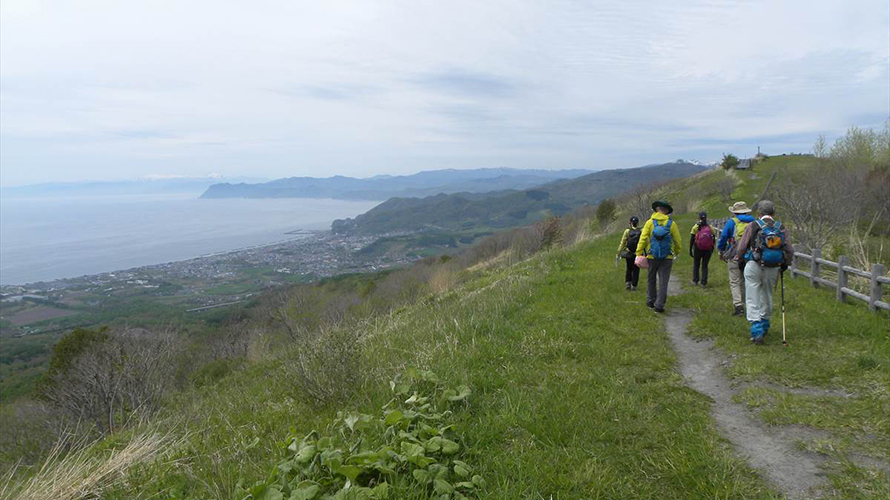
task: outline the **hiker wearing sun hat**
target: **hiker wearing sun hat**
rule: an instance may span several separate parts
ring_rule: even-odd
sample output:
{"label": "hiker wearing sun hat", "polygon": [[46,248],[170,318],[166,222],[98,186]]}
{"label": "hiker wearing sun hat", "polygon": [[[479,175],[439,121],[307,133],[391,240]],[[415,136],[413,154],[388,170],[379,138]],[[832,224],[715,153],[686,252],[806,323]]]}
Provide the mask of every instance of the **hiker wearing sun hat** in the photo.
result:
{"label": "hiker wearing sun hat", "polygon": [[732,215],[725,225],[716,249],[720,252],[720,258],[727,263],[732,298],[734,309],[734,315],[739,316],[744,314],[745,292],[745,281],[742,269],[735,260],[736,254],[736,244],[741,238],[747,225],[755,221],[751,210],[744,201],[738,201],[728,208]]}
{"label": "hiker wearing sun hat", "polygon": [[680,255],[681,248],[680,233],[677,225],[670,216],[673,210],[669,202],[660,200],[653,203],[652,207],[654,212],[644,226],[636,250],[637,257],[646,257],[644,263],[648,263],[647,290],[647,306],[658,312],[664,312],[667,295],[667,291],[673,260]]}

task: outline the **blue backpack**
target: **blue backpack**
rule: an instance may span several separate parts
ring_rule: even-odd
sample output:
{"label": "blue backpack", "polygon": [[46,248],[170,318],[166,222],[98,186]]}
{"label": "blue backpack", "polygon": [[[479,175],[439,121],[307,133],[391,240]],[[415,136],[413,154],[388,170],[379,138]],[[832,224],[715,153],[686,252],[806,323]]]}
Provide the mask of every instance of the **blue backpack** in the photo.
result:
{"label": "blue backpack", "polygon": [[753,255],[753,260],[758,261],[763,267],[776,267],[781,266],[784,262],[784,250],[785,244],[781,230],[782,226],[780,222],[775,221],[771,224],[765,222],[761,220],[756,220],[760,228],[760,233],[755,244]]}
{"label": "blue backpack", "polygon": [[673,220],[669,218],[665,225],[660,225],[657,219],[653,219],[654,227],[652,233],[652,237],[650,240],[650,245],[649,254],[656,259],[666,259],[672,252],[672,240],[670,232],[670,227]]}

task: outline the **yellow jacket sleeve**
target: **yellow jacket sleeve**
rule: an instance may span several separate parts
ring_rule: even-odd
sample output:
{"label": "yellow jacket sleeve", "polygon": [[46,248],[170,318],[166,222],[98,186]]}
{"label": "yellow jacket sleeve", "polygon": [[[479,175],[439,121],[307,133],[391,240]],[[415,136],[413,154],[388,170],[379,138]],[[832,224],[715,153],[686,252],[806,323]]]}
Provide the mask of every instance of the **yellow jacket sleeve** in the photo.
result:
{"label": "yellow jacket sleeve", "polygon": [[682,249],[680,231],[677,223],[674,220],[671,224],[672,249],[674,256],[679,256]]}
{"label": "yellow jacket sleeve", "polygon": [[626,248],[629,233],[629,229],[625,229],[625,231],[624,231],[620,242],[618,248],[616,255],[620,255],[622,251]]}
{"label": "yellow jacket sleeve", "polygon": [[643,256],[648,248],[653,228],[653,222],[649,218],[643,227],[638,245],[635,253],[638,256]]}

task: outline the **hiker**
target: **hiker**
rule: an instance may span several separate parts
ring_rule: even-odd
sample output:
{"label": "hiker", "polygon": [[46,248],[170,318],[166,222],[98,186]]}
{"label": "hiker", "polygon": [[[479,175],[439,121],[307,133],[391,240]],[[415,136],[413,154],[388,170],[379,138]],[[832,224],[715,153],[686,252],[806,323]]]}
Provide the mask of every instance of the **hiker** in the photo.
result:
{"label": "hiker", "polygon": [[625,229],[618,248],[617,258],[622,258],[626,260],[625,286],[627,290],[636,290],[638,284],[640,268],[635,265],[634,261],[636,249],[642,232],[639,228],[639,218],[636,216],[631,216],[629,222],[629,228]]}
{"label": "hiker", "polygon": [[751,340],[756,344],[763,344],[763,336],[768,334],[773,303],[772,295],[780,272],[784,272],[793,258],[794,253],[786,227],[775,219],[775,205],[772,201],[764,200],[756,204],[761,217],[747,226],[737,245],[735,260],[743,267],[746,290],[746,316],[750,324]]}
{"label": "hiker", "polygon": [[692,280],[694,285],[706,286],[708,281],[708,265],[714,249],[716,241],[716,235],[714,230],[708,223],[706,212],[699,212],[699,221],[692,227],[690,241],[690,248],[689,253],[693,260],[693,275]]}
{"label": "hiker", "polygon": [[670,204],[666,201],[657,201],[652,204],[654,212],[643,228],[640,239],[635,252],[637,256],[645,258],[648,264],[647,285],[647,307],[652,308],[657,312],[663,313],[666,302],[669,279],[674,258],[678,257],[681,249],[680,234],[679,229],[670,216],[673,210]]}
{"label": "hiker", "polygon": [[743,200],[735,203],[728,209],[732,215],[725,225],[717,246],[721,260],[727,263],[731,293],[734,309],[733,315],[738,316],[744,314],[745,292],[745,284],[742,270],[735,260],[736,254],[736,245],[741,238],[747,225],[756,220],[751,215],[751,210]]}

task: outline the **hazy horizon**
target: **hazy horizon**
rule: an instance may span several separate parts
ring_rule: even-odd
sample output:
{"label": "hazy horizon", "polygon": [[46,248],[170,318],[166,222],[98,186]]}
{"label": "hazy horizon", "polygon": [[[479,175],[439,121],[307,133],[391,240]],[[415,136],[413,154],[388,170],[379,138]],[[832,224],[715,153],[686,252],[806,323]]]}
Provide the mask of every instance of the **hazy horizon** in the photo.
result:
{"label": "hazy horizon", "polygon": [[678,5],[661,2],[454,2],[447,4],[404,4],[390,1],[307,4],[260,1],[247,8],[215,2],[50,2],[9,0],[0,7],[0,185],[7,187],[53,182],[116,181],[148,177],[217,175],[255,178],[403,175],[425,170],[493,167],[597,170],[632,167],[680,158],[710,162],[726,152],[752,156],[759,146],[767,153],[808,152],[819,134],[834,140],[851,126],[882,127],[890,115],[890,4],[884,0],[842,2],[694,1]]}
{"label": "hazy horizon", "polygon": [[[195,175],[194,176],[176,175],[149,175],[141,177],[137,177],[110,179],[88,179],[69,181],[51,181],[25,184],[5,185],[0,185],[3,189],[8,189],[57,185],[69,185],[73,186],[86,184],[123,183],[179,181],[190,181],[203,180],[219,182],[236,182],[261,183],[288,177],[299,177],[290,175],[278,178],[239,176],[241,175],[226,176],[219,174]],[[520,168],[502,166],[498,167],[474,167],[454,168],[444,167],[440,169],[425,169],[395,174],[391,174],[370,172],[362,175],[348,177],[363,179],[369,179],[386,176],[390,177],[403,176],[409,176],[433,171],[462,170],[470,171],[475,170],[500,170],[533,171],[539,170],[554,171],[587,170],[593,172],[611,169],[605,168],[574,169],[570,168],[538,168],[534,167]],[[680,159],[675,159],[644,165],[635,165],[621,168],[635,168],[672,162]],[[324,178],[343,177],[343,174],[334,173],[306,177]],[[692,159],[681,159],[686,161],[699,161]]]}

